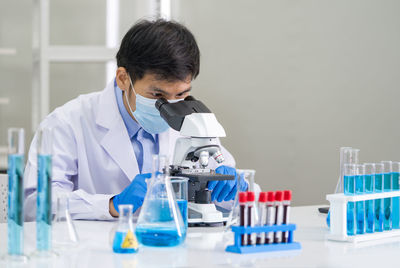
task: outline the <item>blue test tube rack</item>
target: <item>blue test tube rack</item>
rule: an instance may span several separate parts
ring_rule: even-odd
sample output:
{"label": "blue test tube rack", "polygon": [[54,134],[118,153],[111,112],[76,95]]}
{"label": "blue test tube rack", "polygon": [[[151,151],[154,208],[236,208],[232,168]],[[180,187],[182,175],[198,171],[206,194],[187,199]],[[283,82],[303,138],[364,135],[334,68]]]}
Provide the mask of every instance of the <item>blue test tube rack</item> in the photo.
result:
{"label": "blue test tube rack", "polygon": [[356,242],[368,241],[396,236],[400,236],[400,229],[384,230],[379,232],[367,233],[351,235],[347,235],[347,203],[352,202],[381,199],[388,198],[400,197],[400,190],[395,190],[397,191],[374,193],[371,193],[359,195],[352,195],[352,196],[341,194],[343,193],[335,194],[330,194],[325,197],[330,203],[330,233],[325,237],[329,240],[357,243]]}
{"label": "blue test tube rack", "polygon": [[[226,251],[229,252],[244,254],[248,253],[267,252],[278,251],[293,250],[297,250],[301,249],[301,244],[297,242],[293,242],[293,233],[296,228],[296,224],[281,224],[283,225],[261,226],[250,227],[238,226],[232,226],[231,228],[234,233],[234,245],[227,246]],[[274,243],[270,244],[254,245],[241,245],[241,235],[245,234],[260,233],[278,232],[279,231],[284,232],[289,231],[288,242],[286,243],[280,243],[276,244]]]}

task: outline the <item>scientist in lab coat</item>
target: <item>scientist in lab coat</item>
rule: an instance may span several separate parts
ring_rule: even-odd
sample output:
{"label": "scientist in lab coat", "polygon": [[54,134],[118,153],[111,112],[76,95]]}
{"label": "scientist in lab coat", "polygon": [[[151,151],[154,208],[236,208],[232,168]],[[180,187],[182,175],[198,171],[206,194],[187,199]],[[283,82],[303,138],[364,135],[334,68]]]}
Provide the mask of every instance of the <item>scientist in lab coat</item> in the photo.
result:
{"label": "scientist in lab coat", "polygon": [[[63,192],[69,193],[71,215],[75,219],[108,220],[118,216],[118,204],[133,204],[133,212],[139,213],[147,188],[146,181],[151,175],[153,154],[165,155],[172,159],[176,140],[180,135],[163,120],[155,106],[156,100],[162,97],[172,102],[183,99],[190,94],[192,81],[199,74],[200,62],[200,52],[194,37],[188,29],[179,23],[161,20],[152,21],[144,20],[137,23],[125,34],[116,57],[118,67],[115,78],[102,91],[80,96],[53,111],[40,123],[40,128],[49,127],[53,128],[53,164],[52,183],[54,208],[54,197]],[[209,182],[208,187],[212,192],[212,199],[216,202],[225,202],[233,199],[237,189],[247,190],[248,182],[239,179],[234,168],[235,162],[230,153],[222,147],[222,152],[227,160],[219,168],[214,160],[210,158],[210,164],[218,173],[236,175],[236,179],[231,181]],[[25,174],[25,220],[34,220],[36,211],[37,181],[36,134],[31,144]]]}

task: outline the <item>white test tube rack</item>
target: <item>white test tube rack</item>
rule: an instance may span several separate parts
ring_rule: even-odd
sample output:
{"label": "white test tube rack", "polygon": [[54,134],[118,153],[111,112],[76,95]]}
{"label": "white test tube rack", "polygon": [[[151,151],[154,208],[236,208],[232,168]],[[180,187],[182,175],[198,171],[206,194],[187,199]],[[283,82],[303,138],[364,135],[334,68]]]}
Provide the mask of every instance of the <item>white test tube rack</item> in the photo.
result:
{"label": "white test tube rack", "polygon": [[395,191],[378,193],[354,195],[344,195],[343,193],[337,194],[330,194],[325,197],[330,203],[330,234],[327,235],[327,239],[336,241],[351,242],[355,243],[359,242],[368,241],[392,237],[396,236],[400,236],[400,229],[394,229],[380,232],[368,233],[352,235],[351,236],[347,235],[347,202],[353,202],[380,199],[395,197],[400,197],[400,190]]}

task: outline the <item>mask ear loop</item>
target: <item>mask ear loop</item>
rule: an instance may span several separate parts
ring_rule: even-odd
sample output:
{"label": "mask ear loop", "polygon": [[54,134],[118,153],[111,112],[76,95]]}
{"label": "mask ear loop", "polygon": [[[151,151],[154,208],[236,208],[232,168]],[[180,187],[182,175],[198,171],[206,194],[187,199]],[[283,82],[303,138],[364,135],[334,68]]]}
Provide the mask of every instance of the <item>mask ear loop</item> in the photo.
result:
{"label": "mask ear loop", "polygon": [[[128,99],[128,94],[126,91],[125,94],[126,101],[128,105],[130,111],[133,116],[133,112]],[[130,82],[130,84],[132,88],[133,92],[135,95],[135,96],[137,95],[135,90],[134,89],[132,82],[132,81],[129,74],[128,75]]]}

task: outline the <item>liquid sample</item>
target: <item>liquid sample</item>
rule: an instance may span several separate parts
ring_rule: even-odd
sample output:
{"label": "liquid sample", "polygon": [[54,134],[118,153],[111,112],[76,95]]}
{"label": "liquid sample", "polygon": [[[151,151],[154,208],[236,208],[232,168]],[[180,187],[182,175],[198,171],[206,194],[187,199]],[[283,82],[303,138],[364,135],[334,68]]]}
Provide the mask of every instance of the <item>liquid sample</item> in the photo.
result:
{"label": "liquid sample", "polygon": [[171,222],[171,226],[164,226],[152,225],[150,224],[146,226],[141,226],[136,228],[136,234],[138,241],[142,244],[147,246],[164,247],[176,246],[180,244],[185,240],[186,235],[186,231],[183,227],[179,233],[176,227]]}
{"label": "liquid sample", "polygon": [[[400,198],[398,197],[393,197],[392,200],[393,204],[392,205],[392,228],[395,229],[399,229],[400,227]],[[398,172],[392,172],[392,190],[395,191],[399,191],[400,187],[399,186],[399,177],[400,173]]]}
{"label": "liquid sample", "polygon": [[[355,224],[355,203],[353,202],[348,202],[347,207],[347,235],[355,235],[356,231]],[[344,194],[347,195],[354,195],[355,193],[355,176],[344,176]]]}
{"label": "liquid sample", "polygon": [[124,232],[118,231],[115,234],[113,242],[113,251],[116,253],[134,253],[138,251],[138,245],[136,239],[131,231]]}
{"label": "liquid sample", "polygon": [[[357,201],[356,204],[356,210],[357,230],[357,234],[364,234],[365,232],[365,227],[364,222],[365,224],[365,218],[364,201]],[[359,195],[364,194],[364,176],[362,175],[357,175],[355,179],[356,187],[356,194]]]}
{"label": "liquid sample", "polygon": [[[391,205],[392,198],[384,198],[384,210],[383,229],[386,230],[391,230],[392,228],[392,203]],[[392,180],[392,178],[391,173],[384,173],[384,192],[387,192],[392,190],[391,186]]]}
{"label": "liquid sample", "polygon": [[23,212],[23,203],[24,199],[23,188],[23,178],[24,156],[22,155],[13,154],[8,156],[8,172],[9,182],[8,211],[8,254],[13,255],[23,255],[23,223],[24,219]]}
{"label": "liquid sample", "polygon": [[51,249],[51,223],[52,219],[51,202],[51,172],[52,164],[51,155],[38,155],[38,186],[36,222],[37,238],[36,240],[37,244],[37,251],[47,251]]}
{"label": "liquid sample", "polygon": [[187,200],[179,199],[178,198],[177,203],[179,208],[183,219],[184,224],[187,228],[188,224],[188,205]]}
{"label": "liquid sample", "polygon": [[[374,200],[366,200],[365,203],[365,210],[366,228],[366,232],[369,233],[373,233],[374,231],[374,214],[375,216],[374,209]],[[368,193],[373,193],[373,191],[374,175],[364,175],[365,179],[365,192]]]}
{"label": "liquid sample", "polygon": [[[381,199],[378,199],[374,200],[375,209],[375,213],[374,230],[377,232],[382,232],[383,230],[383,203],[382,205],[383,200]],[[375,192],[383,192],[383,174],[375,174]]]}

